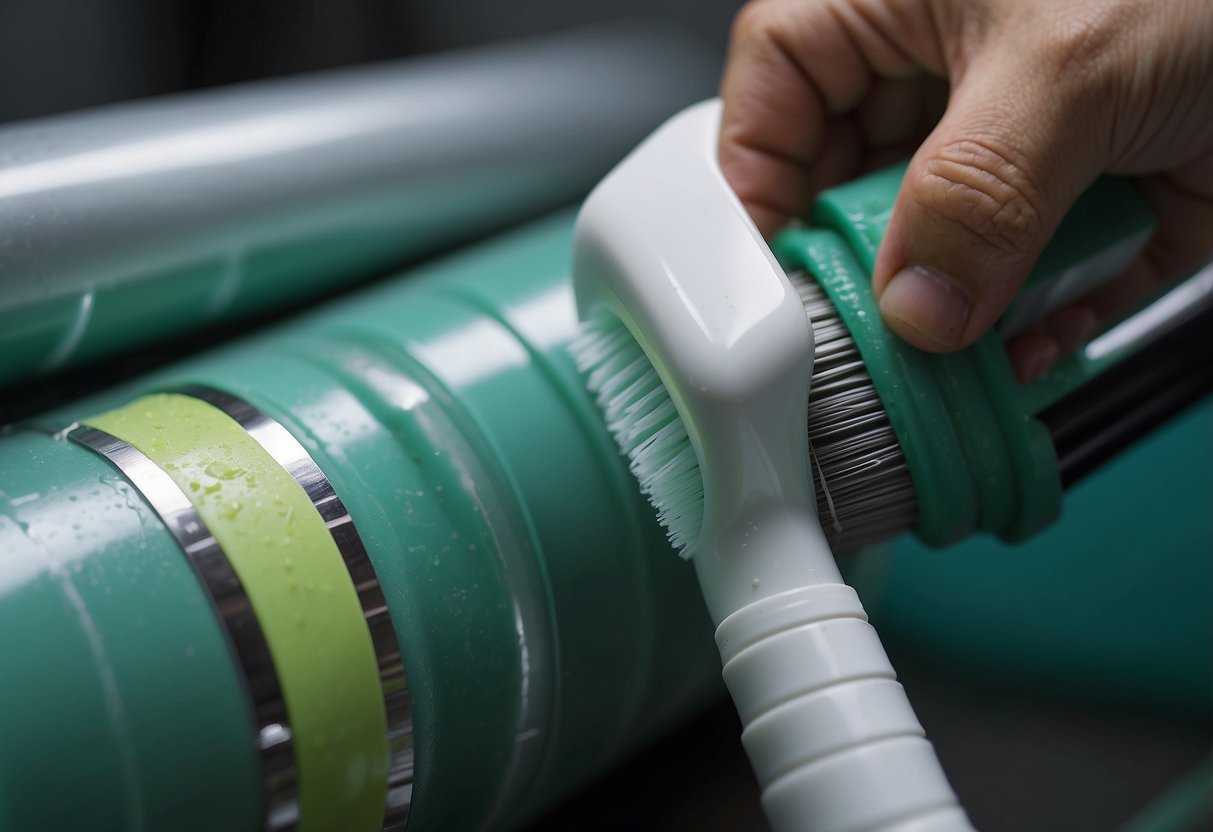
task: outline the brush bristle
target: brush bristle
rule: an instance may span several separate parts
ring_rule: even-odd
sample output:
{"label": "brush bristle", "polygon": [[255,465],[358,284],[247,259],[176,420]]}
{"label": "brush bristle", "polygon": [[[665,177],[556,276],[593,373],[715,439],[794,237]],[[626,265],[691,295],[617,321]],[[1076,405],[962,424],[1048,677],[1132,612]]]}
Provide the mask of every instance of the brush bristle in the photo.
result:
{"label": "brush bristle", "polygon": [[642,491],[654,506],[672,544],[684,557],[701,530],[703,515],[703,483],[697,459],[684,424],[657,371],[637,341],[617,317],[602,314],[586,322],[569,349],[605,415],[607,427],[626,456]]}
{"label": "brush bristle", "polygon": [[[790,278],[804,304],[815,335],[815,359],[807,415],[807,426],[818,511],[828,541],[835,554],[846,554],[914,527],[918,502],[909,469],[896,435],[855,342],[827,294],[809,275],[791,272]],[[683,423],[649,358],[621,321],[610,315],[588,321],[570,349],[605,414],[608,427],[625,453],[645,495],[652,501],[672,543],[683,555],[699,535],[703,519],[703,484],[698,462]]]}

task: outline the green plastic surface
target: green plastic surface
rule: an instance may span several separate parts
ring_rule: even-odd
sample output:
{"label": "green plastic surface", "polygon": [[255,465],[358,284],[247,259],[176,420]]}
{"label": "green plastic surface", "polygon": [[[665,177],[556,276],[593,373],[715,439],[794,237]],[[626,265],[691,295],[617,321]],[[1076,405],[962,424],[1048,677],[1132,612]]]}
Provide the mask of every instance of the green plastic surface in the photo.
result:
{"label": "green plastic surface", "polygon": [[260,774],[243,684],[208,599],[179,546],[138,492],[103,458],[85,447],[37,433],[17,432],[0,439],[0,695],[0,830],[128,829],[255,832],[261,821]]}
{"label": "green plastic surface", "polygon": [[[922,540],[937,547],[953,543],[977,531],[992,532],[1008,540],[1026,539],[1054,521],[1060,511],[1061,487],[1054,451],[1047,431],[1033,416],[1036,410],[1088,378],[1095,368],[1068,364],[1034,385],[1019,386],[996,333],[990,332],[969,349],[949,355],[927,355],[904,343],[884,327],[869,279],[906,167],[903,163],[826,191],[814,206],[813,219],[823,227],[785,230],[775,241],[775,252],[787,269],[808,269],[818,280],[852,333],[906,457],[919,505],[916,531]],[[1048,289],[1082,271],[1081,267],[1128,236],[1152,228],[1152,219],[1133,183],[1106,178],[1084,194],[1049,245],[1030,281]]]}
{"label": "green plastic surface", "polygon": [[[1107,176],[1099,178],[1079,197],[1063,219],[1006,314],[1013,317],[1023,307],[1029,315],[1034,307],[1041,306],[1049,295],[1074,297],[1117,272],[1117,264],[1125,258],[1117,253],[1127,242],[1130,254],[1140,246],[1154,229],[1157,222],[1135,182],[1130,179]],[[903,162],[826,190],[813,206],[812,221],[819,226],[837,232],[849,244],[868,277],[873,272],[878,249],[885,232],[908,162]],[[1104,368],[1102,364],[1077,360],[1062,363],[1057,369],[1030,385],[1020,387],[1009,374],[1002,378],[991,376],[987,381],[998,385],[997,397],[1017,400],[1027,413],[1036,413]],[[985,339],[993,344],[996,340],[992,334]]]}
{"label": "green plastic surface", "polygon": [[410,286],[373,291],[295,328],[257,354],[248,351],[208,370],[201,382],[228,387],[287,424],[334,480],[361,531],[376,514],[405,519],[388,532],[402,559],[367,544],[378,574],[400,576],[387,587],[413,693],[417,743],[417,779],[410,825],[423,830],[515,825],[719,688],[719,663],[693,575],[670,551],[564,348],[577,323],[567,272],[571,243],[567,217],[421,272]]}
{"label": "green plastic surface", "polygon": [[[123,405],[142,393],[196,383],[228,390],[284,425],[330,478],[359,530],[384,591],[408,675],[416,753],[410,831],[514,828],[630,751],[721,694],[719,660],[692,569],[673,555],[564,348],[577,323],[568,273],[572,218],[568,214],[421,270],[409,281],[386,285],[292,324],[61,411],[61,421]],[[0,489],[24,476],[14,468],[0,472]],[[34,685],[11,705],[15,712],[40,691]],[[136,542],[124,535],[116,543],[133,552]]]}
{"label": "green plastic surface", "polygon": [[183,395],[153,394],[84,421],[136,447],[166,472],[188,497],[237,573],[267,641],[290,720],[298,776],[301,832],[332,829],[373,830],[381,826],[386,793],[387,726],[377,661],[353,583],[332,537],[301,485],[231,418],[205,402]]}
{"label": "green plastic surface", "polygon": [[854,338],[900,443],[914,481],[918,507],[918,532],[932,542],[949,543],[966,535],[975,525],[979,506],[968,472],[962,437],[954,430],[946,401],[937,392],[928,356],[912,348],[885,328],[868,284],[868,274],[838,235],[824,229],[786,231],[775,240],[774,252],[787,269],[806,268],[826,291]]}
{"label": "green plastic surface", "polygon": [[994,687],[1003,695],[1015,694],[1177,716],[1207,726],[1213,723],[1213,609],[1209,560],[1213,546],[1213,399],[1205,400],[1068,491],[1060,521],[1028,541],[1014,545],[978,536],[941,551],[929,549],[910,535],[859,555],[848,576],[891,649],[896,649],[941,672]]}

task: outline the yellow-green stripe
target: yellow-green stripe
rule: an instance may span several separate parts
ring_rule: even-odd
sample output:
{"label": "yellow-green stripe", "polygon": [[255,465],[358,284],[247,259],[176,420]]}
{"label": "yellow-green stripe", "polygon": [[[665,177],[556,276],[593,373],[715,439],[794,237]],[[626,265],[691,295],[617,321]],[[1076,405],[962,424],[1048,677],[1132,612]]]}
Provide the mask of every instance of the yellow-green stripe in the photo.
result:
{"label": "yellow-green stripe", "polygon": [[217,408],[195,398],[173,394],[152,394],[84,422],[133,446],[158,465],[185,492],[227,556],[244,587],[268,643],[292,728],[299,789],[301,832],[339,829],[354,832],[381,828],[385,802],[388,753],[385,710],[374,649],[352,581],[331,535],[301,486],[241,426]]}

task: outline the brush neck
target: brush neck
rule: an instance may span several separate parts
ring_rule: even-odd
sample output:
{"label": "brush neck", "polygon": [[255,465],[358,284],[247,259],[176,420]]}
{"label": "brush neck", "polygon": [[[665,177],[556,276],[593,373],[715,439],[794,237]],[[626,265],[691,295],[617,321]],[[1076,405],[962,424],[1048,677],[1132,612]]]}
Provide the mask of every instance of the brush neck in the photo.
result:
{"label": "brush neck", "polygon": [[817,518],[810,512],[771,501],[768,505],[749,510],[719,530],[706,530],[692,556],[702,592],[714,625],[718,625],[731,614],[751,604],[804,586],[842,583],[842,578]]}

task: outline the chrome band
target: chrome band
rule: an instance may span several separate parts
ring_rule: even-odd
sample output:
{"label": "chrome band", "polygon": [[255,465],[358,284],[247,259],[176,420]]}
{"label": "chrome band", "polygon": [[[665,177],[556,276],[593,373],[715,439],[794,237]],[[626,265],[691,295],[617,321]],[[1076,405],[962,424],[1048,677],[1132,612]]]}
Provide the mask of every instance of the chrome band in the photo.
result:
{"label": "chrome band", "polygon": [[257,732],[256,744],[261,760],[265,806],[264,828],[276,832],[294,829],[299,819],[297,780],[292,735],[280,687],[265,636],[240,581],[226,555],[186,495],[168,475],[139,450],[108,433],[90,427],[75,426],[60,434],[102,455],[121,472],[142,495],[173,535],[198,575],[226,629],[244,675],[245,683],[251,700]]}
{"label": "chrome band", "polygon": [[414,749],[411,714],[411,702],[401,656],[384,596],[367,553],[350,515],[328,479],[303,446],[281,425],[242,399],[219,390],[198,385],[190,385],[172,391],[207,402],[232,418],[285,470],[301,485],[328,528],[351,576],[372,640],[377,659],[386,710],[389,750],[388,788],[383,829],[395,832],[404,829],[411,803],[414,767]]}

